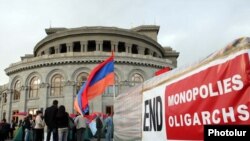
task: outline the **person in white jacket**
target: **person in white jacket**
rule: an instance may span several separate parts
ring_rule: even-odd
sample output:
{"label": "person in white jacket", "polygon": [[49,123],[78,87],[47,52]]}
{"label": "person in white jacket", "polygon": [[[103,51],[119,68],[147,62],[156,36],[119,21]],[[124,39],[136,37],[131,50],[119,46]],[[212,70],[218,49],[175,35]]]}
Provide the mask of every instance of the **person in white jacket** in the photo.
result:
{"label": "person in white jacket", "polygon": [[87,119],[83,116],[78,113],[78,116],[74,119],[74,123],[76,126],[76,133],[77,141],[83,141],[84,139],[84,133],[86,129],[87,125]]}
{"label": "person in white jacket", "polygon": [[42,113],[41,111],[37,111],[37,115],[35,119],[35,124],[34,128],[35,134],[35,141],[43,141],[43,136],[45,123],[43,119]]}

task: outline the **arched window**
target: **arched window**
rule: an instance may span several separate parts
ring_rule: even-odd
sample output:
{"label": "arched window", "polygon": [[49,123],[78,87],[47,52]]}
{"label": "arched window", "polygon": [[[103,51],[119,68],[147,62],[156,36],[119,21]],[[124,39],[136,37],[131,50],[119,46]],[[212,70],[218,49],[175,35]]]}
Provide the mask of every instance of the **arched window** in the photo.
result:
{"label": "arched window", "polygon": [[45,52],[43,50],[41,53],[41,56],[45,54]]}
{"label": "arched window", "polygon": [[115,83],[114,87],[113,86],[113,85],[108,86],[105,90],[104,92],[104,96],[113,96],[114,92],[114,88],[115,87],[115,94],[117,95],[119,91],[118,89],[119,83],[119,79],[117,75],[115,73]]}
{"label": "arched window", "polygon": [[34,98],[38,97],[38,93],[39,85],[41,81],[40,81],[39,77],[36,76],[32,78],[30,82],[29,99],[30,98]]}
{"label": "arched window", "polygon": [[157,53],[155,51],[153,54],[154,57],[157,57]]}
{"label": "arched window", "polygon": [[50,96],[60,96],[62,95],[63,85],[63,81],[64,79],[62,75],[58,74],[57,74],[53,76],[51,82],[51,92]]}
{"label": "arched window", "polygon": [[92,40],[88,41],[87,48],[88,53],[89,52],[96,51],[96,41],[95,40]]}
{"label": "arched window", "polygon": [[138,46],[134,44],[132,44],[132,50],[131,48],[132,54],[138,54]]}
{"label": "arched window", "polygon": [[76,91],[77,92],[76,95],[78,93],[80,89],[83,84],[84,83],[85,83],[87,79],[89,74],[84,72],[83,72],[79,74],[76,79],[77,79],[76,82],[77,80]]}
{"label": "arched window", "polygon": [[67,48],[66,44],[60,44],[59,52],[62,53],[66,53],[67,52]]}
{"label": "arched window", "polygon": [[55,54],[55,48],[54,47],[50,47],[49,50],[49,54]]}
{"label": "arched window", "polygon": [[111,42],[109,41],[104,40],[103,43],[103,52],[111,52]]}
{"label": "arched window", "polygon": [[20,99],[21,87],[21,82],[22,81],[18,80],[15,82],[14,89],[14,93],[13,100],[19,100]]}
{"label": "arched window", "polygon": [[126,52],[125,43],[126,42],[118,42],[118,52]]}
{"label": "arched window", "polygon": [[73,52],[81,52],[81,45],[79,41],[77,42],[73,42]]}
{"label": "arched window", "polygon": [[142,77],[143,76],[138,73],[134,73],[136,74],[133,74],[131,78],[132,84],[133,86],[140,83],[144,82],[144,78]]}
{"label": "arched window", "polygon": [[150,52],[148,48],[147,47],[144,51],[144,55],[150,55]]}

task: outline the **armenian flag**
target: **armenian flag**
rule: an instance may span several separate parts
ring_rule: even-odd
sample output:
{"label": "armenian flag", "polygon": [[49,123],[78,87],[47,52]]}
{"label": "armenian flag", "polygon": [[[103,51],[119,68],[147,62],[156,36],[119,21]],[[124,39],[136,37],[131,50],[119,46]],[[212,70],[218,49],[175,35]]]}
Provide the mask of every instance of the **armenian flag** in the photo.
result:
{"label": "armenian flag", "polygon": [[74,107],[76,111],[83,115],[89,111],[88,100],[90,100],[97,96],[102,94],[105,90],[105,88],[109,86],[114,84],[115,80],[114,67],[114,57],[112,52],[112,55],[103,62],[94,68],[91,72],[87,80],[82,86],[75,99],[74,103]]}

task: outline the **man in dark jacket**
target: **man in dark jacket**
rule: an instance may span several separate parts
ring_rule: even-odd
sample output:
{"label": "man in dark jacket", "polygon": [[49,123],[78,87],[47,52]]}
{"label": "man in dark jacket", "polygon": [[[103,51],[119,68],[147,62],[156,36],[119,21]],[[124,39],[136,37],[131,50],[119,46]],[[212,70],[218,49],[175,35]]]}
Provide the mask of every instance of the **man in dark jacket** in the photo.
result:
{"label": "man in dark jacket", "polygon": [[100,137],[101,139],[103,125],[101,119],[100,120],[100,115],[98,114],[96,119],[96,123],[97,133],[96,132],[97,137],[97,141],[100,141]]}
{"label": "man in dark jacket", "polygon": [[47,139],[45,140],[50,141],[51,133],[52,131],[53,135],[53,141],[58,141],[58,133],[56,121],[56,117],[58,110],[58,102],[59,101],[55,100],[54,99],[53,104],[51,107],[46,108],[44,117],[46,125],[47,125]]}
{"label": "man in dark jacket", "polygon": [[10,128],[10,123],[9,125],[6,121],[6,119],[3,119],[0,123],[0,130],[1,134],[0,132],[1,137],[0,135],[0,141],[5,141],[3,140],[7,139]]}
{"label": "man in dark jacket", "polygon": [[12,120],[11,124],[10,125],[10,139],[13,139],[13,134],[15,130],[16,124],[15,120]]}

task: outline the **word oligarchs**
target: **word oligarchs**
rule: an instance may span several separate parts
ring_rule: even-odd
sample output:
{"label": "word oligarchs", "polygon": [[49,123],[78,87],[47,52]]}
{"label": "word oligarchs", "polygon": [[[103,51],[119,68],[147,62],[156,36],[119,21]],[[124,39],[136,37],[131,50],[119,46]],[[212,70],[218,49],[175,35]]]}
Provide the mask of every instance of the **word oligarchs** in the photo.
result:
{"label": "word oligarchs", "polygon": [[168,106],[171,106],[189,102],[193,101],[200,97],[200,98],[205,99],[205,98],[217,96],[229,93],[233,91],[238,91],[242,89],[244,85],[243,86],[242,76],[238,74],[236,74],[231,77],[221,80],[217,81],[216,84],[210,83],[206,85],[202,85],[199,87],[195,87],[179,93],[177,93],[173,95],[168,96]]}
{"label": "word oligarchs", "polygon": [[236,107],[231,107],[219,109],[214,109],[212,112],[206,111],[199,112],[201,113],[196,112],[192,114],[187,113],[168,117],[168,122],[170,127],[190,126],[204,125],[215,124],[224,123],[235,122],[239,120],[241,121],[245,121],[249,120],[250,116],[249,110],[247,106],[248,105],[241,104],[243,105],[239,105]]}

